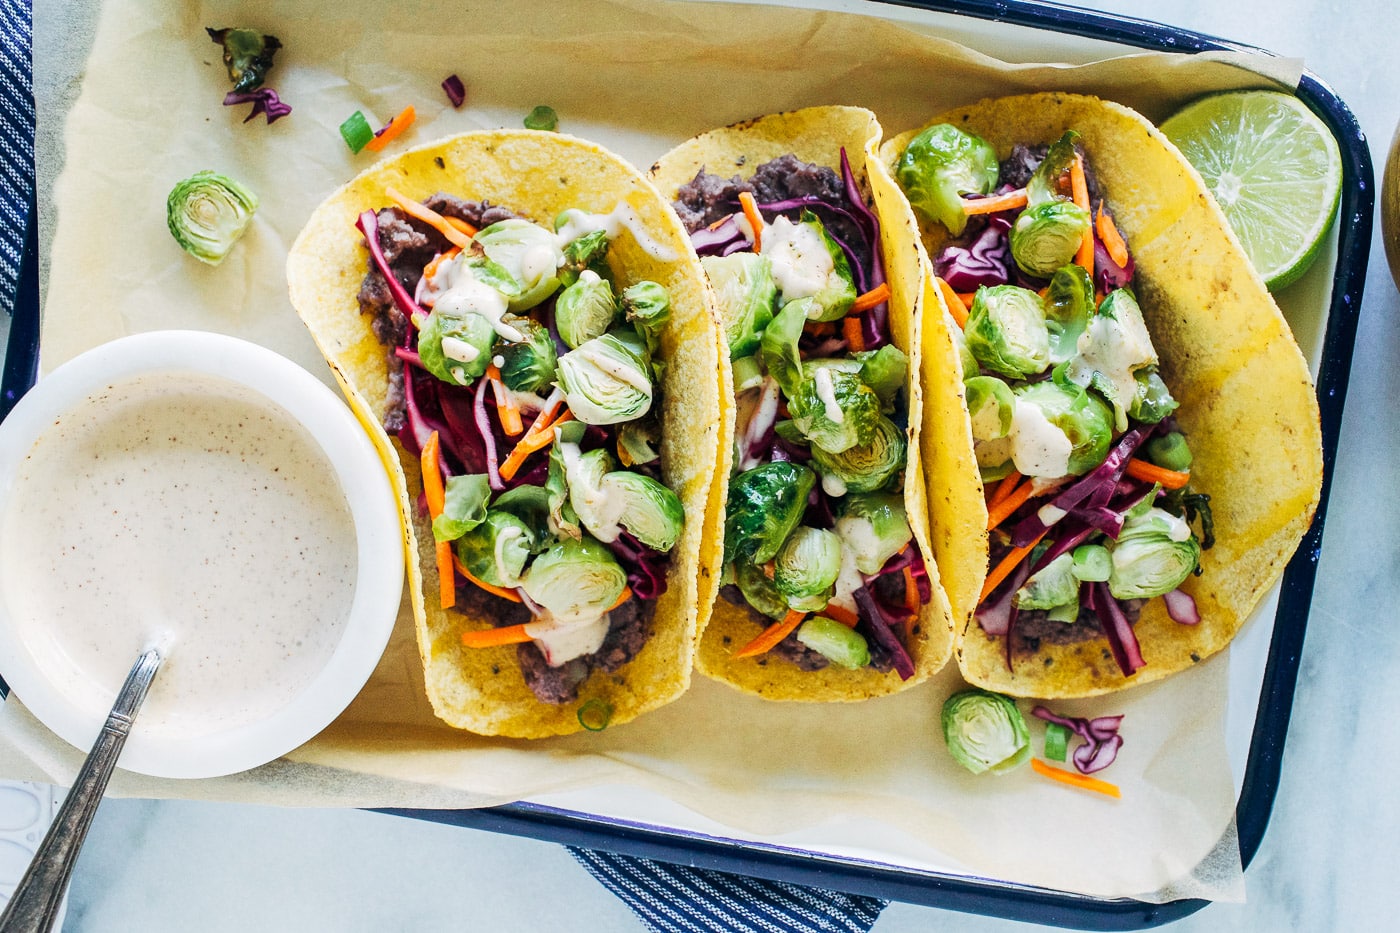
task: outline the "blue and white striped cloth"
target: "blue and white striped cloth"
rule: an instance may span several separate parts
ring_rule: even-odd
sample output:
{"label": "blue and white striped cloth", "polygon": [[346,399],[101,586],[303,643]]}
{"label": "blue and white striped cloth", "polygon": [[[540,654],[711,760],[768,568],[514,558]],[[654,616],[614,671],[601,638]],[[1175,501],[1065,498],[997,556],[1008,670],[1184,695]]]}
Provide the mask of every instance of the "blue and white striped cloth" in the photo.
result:
{"label": "blue and white striped cloth", "polygon": [[[660,863],[655,861],[575,848],[570,851],[599,881],[625,902],[651,931],[665,933],[868,933],[886,903],[875,899]],[[34,182],[34,105],[30,51],[32,31],[29,0],[0,0],[0,163],[0,311],[11,313],[25,236],[27,207]]]}

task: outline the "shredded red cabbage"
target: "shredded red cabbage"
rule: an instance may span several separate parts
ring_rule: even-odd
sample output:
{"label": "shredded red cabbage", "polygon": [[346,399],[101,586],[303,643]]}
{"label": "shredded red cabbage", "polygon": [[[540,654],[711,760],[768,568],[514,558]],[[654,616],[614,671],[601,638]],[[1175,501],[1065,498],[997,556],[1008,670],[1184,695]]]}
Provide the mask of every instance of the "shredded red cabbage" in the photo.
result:
{"label": "shredded red cabbage", "polygon": [[1006,583],[999,587],[1000,595],[996,600],[984,600],[975,612],[975,616],[980,626],[986,634],[993,636],[1005,636],[1010,643],[1010,632],[1014,620],[1015,608],[1013,598],[1030,574],[1031,569],[1026,561],[1015,569]]}
{"label": "shredded red cabbage", "polygon": [[1038,705],[1032,711],[1033,715],[1046,721],[1058,724],[1070,730],[1084,741],[1073,752],[1074,765],[1082,774],[1090,774],[1104,769],[1113,763],[1123,743],[1119,730],[1124,715],[1099,717],[1094,719],[1060,716],[1043,706]]}
{"label": "shredded red cabbage", "polygon": [[493,491],[503,491],[505,487],[498,469],[498,460],[495,440],[485,406],[485,396],[490,380],[481,377],[477,383],[473,405],[474,421],[484,445],[487,471],[489,485]]}
{"label": "shredded red cabbage", "polygon": [[1191,595],[1180,589],[1176,589],[1162,595],[1169,617],[1179,624],[1191,625],[1200,624],[1201,618],[1195,600]]}
{"label": "shredded red cabbage", "polygon": [[1135,633],[1115,598],[1110,593],[1106,583],[1097,583],[1093,585],[1098,591],[1095,598],[1096,609],[1112,654],[1124,676],[1130,676],[1145,665]]}
{"label": "shredded red cabbage", "polygon": [[356,226],[363,235],[372,260],[377,270],[386,280],[395,304],[407,320],[412,321],[416,315],[423,313],[423,309],[418,306],[394,274],[379,244],[377,235],[379,226],[376,211],[366,210],[357,217]]}
{"label": "shredded red cabbage", "polygon": [[281,100],[273,88],[264,86],[252,91],[231,91],[224,97],[223,106],[233,106],[245,103],[252,103],[252,108],[243,121],[245,124],[260,115],[265,115],[269,125],[292,112],[292,107]]}
{"label": "shredded red cabbage", "polygon": [[423,364],[419,353],[415,350],[404,347],[396,347],[394,350],[395,356],[407,363],[418,368],[423,368]]}
{"label": "shredded red cabbage", "polygon": [[902,551],[892,557],[873,575],[866,578],[868,584],[879,578],[894,573],[901,573],[905,568],[909,568],[918,588],[921,604],[926,603],[931,599],[931,586],[922,553],[915,543],[911,541]]}
{"label": "shredded red cabbage", "polygon": [[1099,290],[1105,293],[1130,285],[1135,273],[1135,263],[1130,253],[1126,266],[1118,266],[1113,260],[1101,240],[1095,235],[1094,281]]}
{"label": "shredded red cabbage", "polygon": [[453,107],[458,108],[465,102],[466,91],[463,83],[459,76],[454,73],[442,81],[442,87]]}
{"label": "shredded red cabbage", "polygon": [[747,424],[736,428],[739,434],[737,455],[739,471],[752,469],[762,463],[764,455],[773,443],[780,399],[778,382],[770,376],[765,378],[757,404],[753,407]]}
{"label": "shredded red cabbage", "polygon": [[857,628],[864,631],[873,640],[872,649],[877,647],[888,655],[891,664],[902,680],[907,680],[914,675],[915,669],[912,660],[894,632],[894,626],[901,625],[899,620],[891,618],[874,594],[868,584],[855,590],[853,595],[860,612],[860,624]]}
{"label": "shredded red cabbage", "polygon": [[650,599],[658,597],[664,593],[667,587],[667,575],[669,560],[667,554],[654,551],[644,545],[629,533],[623,531],[616,540],[607,545],[627,573],[628,583],[636,597]]}
{"label": "shredded red cabbage", "polygon": [[957,292],[974,292],[978,287],[1004,285],[1012,279],[1012,260],[1009,243],[1009,231],[1013,223],[1008,211],[991,216],[981,231],[969,242],[949,244],[942,249],[935,262],[935,273],[946,281]]}
{"label": "shredded red cabbage", "polygon": [[[1051,502],[1053,508],[1068,514],[1097,491],[1106,490],[1103,494],[1106,504],[1133,453],[1151,432],[1151,428],[1137,427],[1124,434],[1102,463],[1091,472],[1062,491]],[[1018,547],[1023,547],[1038,539],[1055,521],[1047,522],[1041,516],[1041,508],[1020,521],[1012,531],[1012,545]]]}

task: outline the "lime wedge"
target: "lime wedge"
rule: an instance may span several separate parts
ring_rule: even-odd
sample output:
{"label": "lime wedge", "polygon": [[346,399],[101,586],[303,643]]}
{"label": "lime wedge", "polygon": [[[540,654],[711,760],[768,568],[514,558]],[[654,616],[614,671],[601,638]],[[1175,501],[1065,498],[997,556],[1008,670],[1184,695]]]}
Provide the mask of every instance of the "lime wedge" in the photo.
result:
{"label": "lime wedge", "polygon": [[1273,291],[1298,279],[1314,259],[1336,213],[1342,182],[1342,165],[1339,146],[1325,125],[1303,103],[1288,94],[1266,91],[1220,93],[1194,102],[1165,121],[1160,128],[1203,177],[1259,274]]}

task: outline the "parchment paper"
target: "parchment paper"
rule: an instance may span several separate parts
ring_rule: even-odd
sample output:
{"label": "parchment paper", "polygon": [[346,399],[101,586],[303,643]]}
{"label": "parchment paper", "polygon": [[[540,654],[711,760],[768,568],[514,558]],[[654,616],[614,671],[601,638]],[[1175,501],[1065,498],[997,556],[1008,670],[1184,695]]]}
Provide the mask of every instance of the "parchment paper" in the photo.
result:
{"label": "parchment paper", "polygon": [[[534,104],[552,104],[564,130],[605,143],[644,167],[679,140],[709,128],[765,112],[829,102],[868,106],[892,135],[951,105],[989,95],[1050,88],[1092,92],[1130,104],[1156,119],[1208,89],[1297,85],[1299,62],[1231,54],[1183,56],[1137,54],[1081,64],[1053,64],[1056,38],[1010,28],[988,47],[1030,63],[1008,64],[936,36],[946,28],[975,39],[965,21],[872,4],[857,9],[897,16],[904,24],[832,11],[637,1],[364,4],[353,0],[217,4],[113,0],[102,9],[82,85],[63,130],[66,159],[46,225],[53,230],[42,344],[45,371],[89,347],[132,332],[172,327],[218,330],[266,344],[332,381],[287,301],[283,269],[286,248],[315,204],[375,157],[350,155],[336,131],[342,118],[362,108],[376,126],[411,102],[419,114],[405,145],[472,128],[515,125]],[[427,707],[406,603],[387,653],[361,696],[329,729],[282,761],[230,778],[196,782],[162,781],[119,771],[113,793],[311,806],[472,807],[587,787],[615,802],[631,788],[655,793],[739,833],[808,845],[822,837],[963,873],[1102,896],[1243,898],[1243,885],[1233,824],[1233,787],[1223,734],[1229,691],[1225,654],[1162,683],[1097,700],[1055,704],[1065,715],[1124,713],[1125,744],[1110,777],[1124,789],[1120,802],[1052,785],[1025,769],[1004,777],[975,777],[959,769],[943,749],[937,711],[959,682],[955,669],[905,694],[855,705],[806,706],[769,704],[700,679],[680,702],[616,730],[529,743],[479,738],[441,726]],[[221,267],[207,267],[182,254],[165,230],[164,198],[175,181],[204,167],[227,172],[255,188],[263,202],[251,230]],[[275,125],[239,123],[247,107],[222,108],[228,78],[202,27],[257,26],[284,42],[269,80],[295,112]],[[0,772],[9,777],[69,783],[82,756],[46,731],[13,696],[0,710]],[[454,72],[468,87],[467,106],[452,110],[438,84]],[[67,26],[39,13],[37,49],[57,47],[41,34]]]}

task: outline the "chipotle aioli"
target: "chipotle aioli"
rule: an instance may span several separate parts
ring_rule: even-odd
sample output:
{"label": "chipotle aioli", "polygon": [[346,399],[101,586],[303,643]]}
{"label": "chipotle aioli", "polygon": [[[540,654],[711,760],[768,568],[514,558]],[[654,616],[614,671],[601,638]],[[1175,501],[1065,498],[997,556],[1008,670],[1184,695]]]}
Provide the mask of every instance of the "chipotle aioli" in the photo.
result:
{"label": "chipotle aioli", "polygon": [[100,715],[110,704],[137,654],[150,644],[164,645],[166,659],[140,714],[142,732],[195,736],[221,732],[268,718],[310,683],[330,659],[342,634],[354,596],[356,541],[351,515],[326,455],[286,413],[260,395],[230,381],[192,373],[164,373],[117,382],[94,394],[43,431],[18,472],[0,530],[0,565],[9,612],[36,662],[57,689]]}

